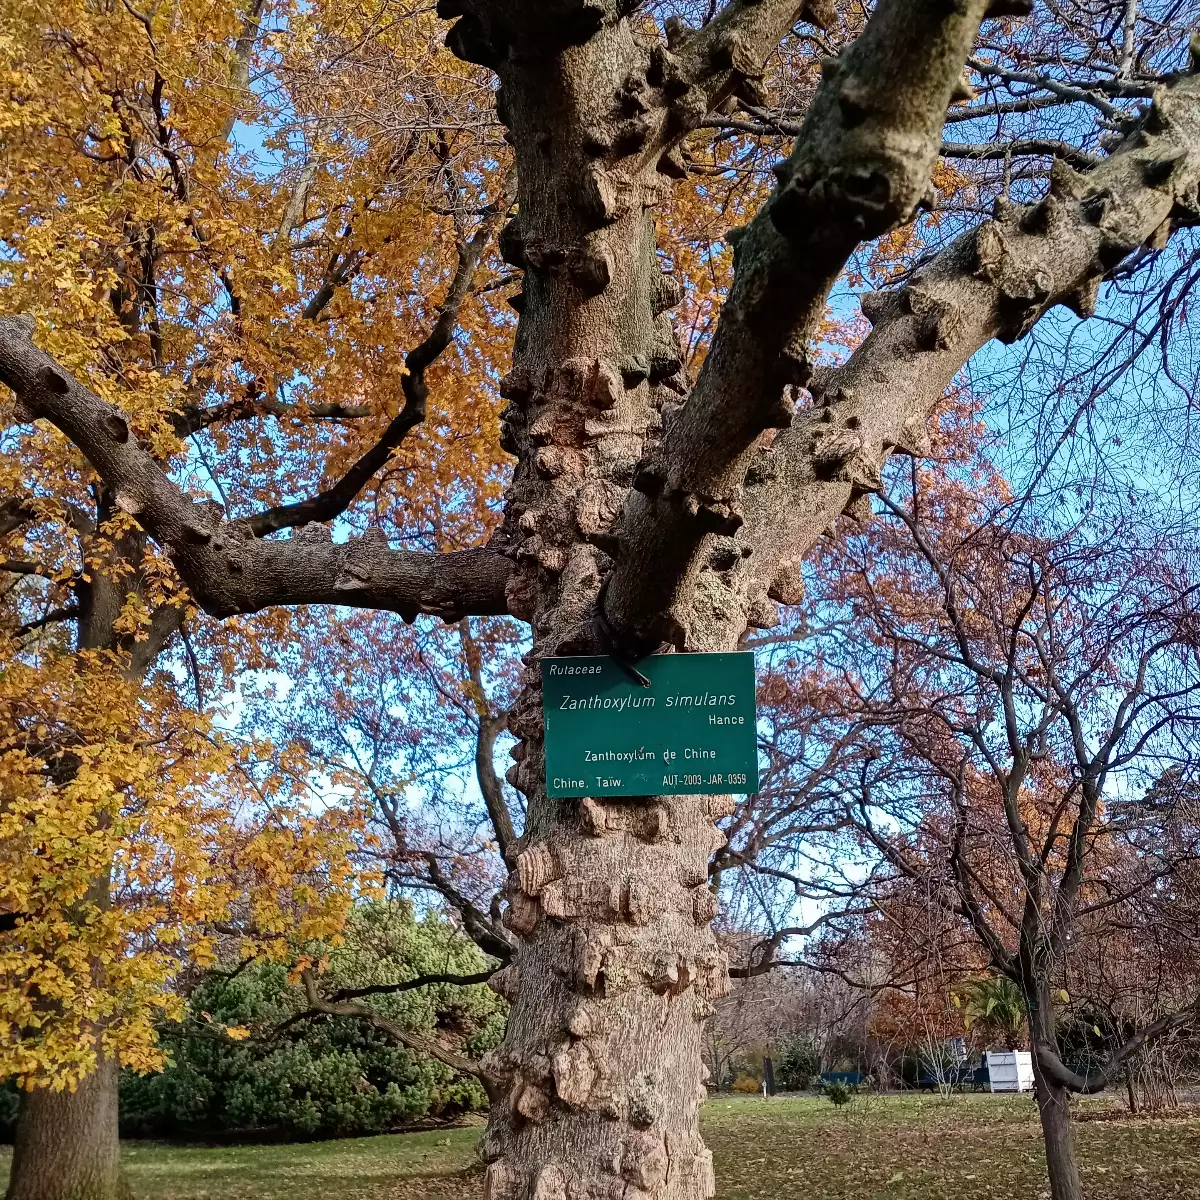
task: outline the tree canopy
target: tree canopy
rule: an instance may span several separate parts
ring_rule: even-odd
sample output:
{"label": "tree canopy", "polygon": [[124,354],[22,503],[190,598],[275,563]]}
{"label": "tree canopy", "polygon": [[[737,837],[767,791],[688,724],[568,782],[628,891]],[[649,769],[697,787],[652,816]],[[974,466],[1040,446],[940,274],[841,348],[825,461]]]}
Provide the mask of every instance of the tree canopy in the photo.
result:
{"label": "tree canopy", "polygon": [[[1075,923],[1108,901],[1083,861],[1109,834],[1104,789],[1140,755],[1178,766],[1192,715],[1191,583],[1167,496],[1190,512],[1190,489],[1168,470],[1155,481],[1123,442],[1190,447],[1187,312],[1200,181],[1200,43],[1187,41],[1186,7],[1167,3],[1056,4],[1030,21],[1030,2],[633,4],[630,0],[444,0],[428,9],[255,2],[0,10],[6,75],[0,381],[4,382],[5,685],[14,689],[0,767],[0,853],[58,855],[53,896],[33,877],[2,899],[14,978],[39,979],[6,1029],[12,1046],[45,1045],[24,1073],[46,1083],[73,1038],[79,1103],[29,1094],[12,1200],[43,1200],[29,1146],[100,1096],[114,1056],[152,1062],[151,1023],[175,948],[202,956],[206,921],[282,959],[294,934],[335,936],[356,888],[350,862],[443,900],[502,967],[492,984],[514,1004],[505,1040],[478,1071],[494,1102],[483,1153],[491,1200],[704,1200],[715,1186],[698,1127],[701,1025],[728,988],[728,957],[711,930],[722,880],[749,869],[743,912],[765,911],[774,885],[853,903],[860,891],[830,873],[849,847],[870,848],[872,884],[936,879],[946,910],[1025,991],[1056,1200],[1078,1200],[1065,1093],[1092,1085],[1060,1061],[1046,993]],[[785,651],[765,690],[770,767],[766,799],[686,796],[561,802],[546,796],[539,664],[543,656],[732,650],[759,637],[833,642],[799,683]],[[153,929],[150,976],[114,979],[66,1021],[48,986],[56,971],[82,996]],[[479,796],[429,796],[420,818],[408,808],[415,767],[435,780],[454,756],[473,765]],[[812,926],[771,924],[742,973],[764,970]],[[348,1016],[312,960],[297,975],[313,1011]],[[1004,464],[971,460],[1001,425],[1011,454]],[[1144,869],[1132,840],[1087,862]],[[820,601],[795,625],[777,607],[801,605],[806,582]],[[1163,502],[1154,521],[1128,515],[1147,494]],[[245,724],[213,721],[220,696]],[[426,615],[458,629],[400,628]],[[867,526],[838,542],[843,517]]]}

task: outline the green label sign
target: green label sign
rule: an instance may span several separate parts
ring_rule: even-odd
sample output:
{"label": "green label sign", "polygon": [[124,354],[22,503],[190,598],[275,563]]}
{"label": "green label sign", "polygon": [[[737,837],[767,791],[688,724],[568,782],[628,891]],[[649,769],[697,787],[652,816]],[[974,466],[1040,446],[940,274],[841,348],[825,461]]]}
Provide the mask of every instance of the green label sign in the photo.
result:
{"label": "green label sign", "polygon": [[607,656],[547,658],[541,661],[548,794],[552,797],[585,797],[758,792],[754,658],[752,652],[717,654],[663,654],[640,660],[636,668],[652,682],[646,688],[630,677],[613,658]]}

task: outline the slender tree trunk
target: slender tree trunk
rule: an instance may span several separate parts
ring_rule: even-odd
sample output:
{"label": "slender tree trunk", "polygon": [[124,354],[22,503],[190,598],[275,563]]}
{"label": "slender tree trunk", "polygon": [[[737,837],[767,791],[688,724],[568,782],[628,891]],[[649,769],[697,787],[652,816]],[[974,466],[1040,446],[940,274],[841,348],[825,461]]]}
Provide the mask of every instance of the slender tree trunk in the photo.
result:
{"label": "slender tree trunk", "polygon": [[1136,1092],[1134,1087],[1132,1067],[1128,1061],[1125,1067],[1125,1080],[1127,1092],[1128,1107],[1131,1115],[1137,1115],[1138,1111]]}
{"label": "slender tree trunk", "polygon": [[1070,1111],[1070,1092],[1045,1074],[1036,1048],[1040,1045],[1057,1046],[1056,1023],[1046,965],[1028,950],[1024,955],[1026,994],[1037,1102],[1041,1121],[1052,1200],[1085,1200],[1073,1135]]}
{"label": "slender tree trunk", "polygon": [[11,1173],[5,1200],[122,1200],[125,1192],[120,1171],[118,1131],[118,1064],[112,1059],[103,1059],[73,1092],[42,1089],[23,1094],[15,1139]]}
{"label": "slender tree trunk", "polygon": [[1084,1196],[1072,1130],[1069,1103],[1070,1097],[1067,1090],[1049,1081],[1041,1071],[1035,1055],[1034,1060],[1038,1103],[1045,1148],[1052,1200],[1084,1200]]}

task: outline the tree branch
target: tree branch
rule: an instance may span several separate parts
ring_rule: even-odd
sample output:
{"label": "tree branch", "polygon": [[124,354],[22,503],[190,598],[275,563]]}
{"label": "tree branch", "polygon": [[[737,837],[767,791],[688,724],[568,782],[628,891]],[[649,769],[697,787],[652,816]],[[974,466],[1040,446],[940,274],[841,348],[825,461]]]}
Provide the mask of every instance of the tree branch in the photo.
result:
{"label": "tree branch", "polygon": [[999,140],[982,143],[957,143],[943,141],[940,151],[941,156],[981,161],[1004,160],[1010,157],[1034,156],[1058,158],[1079,170],[1091,170],[1102,162],[1101,158],[1068,143],[1052,139],[1029,138],[1007,141]]}
{"label": "tree branch", "polygon": [[1056,304],[1090,317],[1102,279],[1145,242],[1160,246],[1173,226],[1200,222],[1200,77],[1188,72],[1158,90],[1151,110],[1112,157],[1082,177],[1058,161],[1052,167],[1050,195],[1028,206],[1001,200],[994,219],[961,236],[898,291],[863,295],[862,308],[874,328],[844,366],[818,375],[811,386],[816,405],[802,413],[752,466],[745,501],[747,567],[755,581],[739,584],[750,596],[779,591],[780,574],[800,559],[843,511],[879,486],[882,463],[894,449],[919,456],[927,452],[926,418],[962,366],[989,340],[1016,341]]}
{"label": "tree branch", "polygon": [[483,1086],[491,1102],[496,1103],[503,1097],[503,1082],[486,1070],[483,1064],[447,1050],[434,1040],[412,1033],[393,1021],[365,1005],[333,1002],[321,997],[312,971],[305,969],[301,974],[310,1013],[317,1014],[350,1017],[364,1021],[379,1029],[410,1049],[439,1061],[456,1071],[476,1077]]}
{"label": "tree branch", "polygon": [[986,8],[985,0],[972,0],[959,6],[932,6],[912,0],[881,0],[862,35],[839,59],[829,64],[791,156],[777,170],[780,184],[751,224],[737,233],[733,285],[697,383],[686,404],[666,428],[661,448],[639,469],[619,522],[620,554],[607,594],[607,615],[620,641],[631,651],[648,652],[665,639],[689,648],[703,641],[680,610],[705,559],[702,549],[709,534],[731,535],[742,525],[741,486],[763,432],[790,423],[789,390],[810,377],[809,347],[819,327],[828,293],[855,247],[908,219],[926,192],[941,143],[943,117]]}
{"label": "tree branch", "polygon": [[36,518],[36,513],[28,501],[24,501],[13,498],[7,498],[0,502],[0,536],[4,536]]}
{"label": "tree branch", "polygon": [[327,999],[331,1002],[338,1002],[361,998],[365,996],[400,993],[428,986],[441,985],[468,986],[487,983],[493,974],[493,969],[469,975],[457,974],[425,974],[400,983],[372,985],[360,988],[340,989]]}
{"label": "tree branch", "polygon": [[470,622],[464,620],[459,626],[478,724],[475,752],[476,777],[483,797],[501,857],[507,862],[510,848],[516,839],[511,816],[501,780],[495,768],[495,745],[499,735],[506,729],[507,713],[492,714],[486,695],[482,671],[482,656],[470,628]]}
{"label": "tree branch", "polygon": [[705,91],[710,111],[732,93],[752,100],[756,98],[764,63],[793,25],[800,19],[823,30],[836,23],[836,10],[832,0],[805,0],[800,5],[793,0],[728,0],[714,18],[697,31],[689,30],[679,22],[667,22],[668,47],[678,55],[682,74]]}
{"label": "tree branch", "polygon": [[1146,1045],[1200,1017],[1200,999],[1187,1007],[1169,1014],[1146,1026],[1113,1052],[1101,1067],[1081,1074],[1071,1070],[1063,1063],[1055,1047],[1044,1041],[1035,1041],[1033,1048],[1042,1069],[1059,1085],[1078,1094],[1093,1094],[1100,1091],[1116,1078],[1125,1062]]}
{"label": "tree branch", "polygon": [[36,619],[20,626],[14,631],[14,637],[22,637],[52,624],[73,619],[79,615],[79,608],[73,605],[53,609]]}
{"label": "tree branch", "polygon": [[501,189],[501,196],[488,210],[471,238],[458,246],[458,265],[431,331],[405,358],[405,373],[401,380],[406,402],[376,443],[332,486],[300,502],[267,509],[248,519],[250,528],[257,535],[312,522],[327,522],[347,509],[371,478],[382,468],[410,430],[425,420],[429,390],[425,378],[427,369],[451,343],[463,304],[473,289],[473,281],[479,262],[499,223],[511,205],[513,177],[511,172]]}
{"label": "tree branch", "polygon": [[245,520],[227,520],[216,502],[190,500],[134,438],[124,415],[78,382],[50,356],[33,345],[31,318],[0,317],[0,380],[17,394],[19,419],[46,418],[79,447],[114,495],[117,506],[134,517],[170,556],[178,572],[204,611],[219,617],[258,611],[268,606],[325,603],[392,610],[410,619],[427,612],[453,622],[470,613],[489,615],[508,612],[504,589],[512,566],[503,554],[484,548],[437,554],[392,550],[378,531],[336,546],[326,526],[309,526],[287,541],[257,539]]}

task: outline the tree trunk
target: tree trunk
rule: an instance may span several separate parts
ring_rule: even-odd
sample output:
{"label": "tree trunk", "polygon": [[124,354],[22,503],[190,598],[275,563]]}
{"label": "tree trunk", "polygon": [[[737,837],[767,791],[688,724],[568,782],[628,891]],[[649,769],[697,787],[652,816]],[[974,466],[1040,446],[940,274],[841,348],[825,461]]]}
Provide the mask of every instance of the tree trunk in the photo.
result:
{"label": "tree trunk", "polygon": [[1066,1089],[1053,1083],[1043,1074],[1035,1056],[1034,1063],[1038,1103],[1045,1148],[1052,1200],[1084,1200],[1084,1196],[1072,1131],[1069,1103],[1070,1097]]}
{"label": "tree trunk", "polygon": [[[480,1152],[487,1167],[487,1200],[618,1200],[706,1200],[714,1191],[711,1157],[698,1133],[698,1107],[705,1092],[701,1042],[712,999],[728,990],[727,962],[710,931],[717,904],[708,882],[709,857],[722,841],[713,820],[731,810],[725,797],[558,800],[546,797],[540,663],[542,656],[609,652],[595,615],[601,582],[609,568],[605,538],[639,462],[662,426],[661,408],[684,391],[679,350],[665,312],[680,293],[658,265],[651,209],[663,180],[654,163],[620,158],[612,139],[654,84],[651,54],[623,20],[553,57],[537,72],[501,63],[501,107],[519,161],[519,215],[500,237],[503,253],[526,271],[512,371],[501,384],[507,400],[503,443],[519,456],[504,525],[517,565],[507,589],[512,613],[532,624],[534,639],[510,727],[519,740],[508,777],[528,798],[527,825],[511,850],[506,923],[522,942],[497,984],[513,1001],[505,1043],[493,1056],[492,1067],[508,1081],[508,1102],[494,1106]],[[734,619],[708,649],[734,649],[743,627]]]}
{"label": "tree trunk", "polygon": [[1025,1000],[1035,1081],[1035,1093],[1042,1128],[1052,1200],[1084,1200],[1070,1114],[1070,1092],[1047,1074],[1039,1056],[1039,1046],[1057,1051],[1057,1024],[1050,984],[1052,964],[1043,953],[1044,947],[1036,936],[1031,936],[1030,929],[1037,926],[1027,915],[1027,922],[1022,932],[1021,967],[1021,985]]}
{"label": "tree trunk", "polygon": [[94,1072],[80,1083],[74,1092],[40,1089],[23,1094],[15,1138],[7,1200],[121,1200],[126,1195],[120,1172],[118,1130],[118,1064],[112,1059],[102,1059]]}

